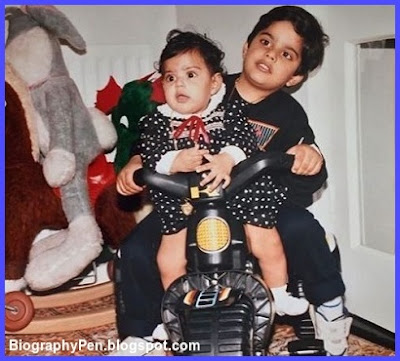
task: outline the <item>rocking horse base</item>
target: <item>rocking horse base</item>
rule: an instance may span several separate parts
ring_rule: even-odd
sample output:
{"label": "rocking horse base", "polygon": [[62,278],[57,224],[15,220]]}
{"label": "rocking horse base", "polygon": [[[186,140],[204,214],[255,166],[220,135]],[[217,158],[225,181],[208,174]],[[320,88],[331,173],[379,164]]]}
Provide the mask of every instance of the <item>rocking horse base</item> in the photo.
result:
{"label": "rocking horse base", "polygon": [[[110,281],[105,283],[89,287],[67,291],[46,296],[35,296],[27,297],[23,292],[14,292],[10,293],[14,300],[8,303],[6,294],[6,304],[15,304],[22,314],[20,318],[11,308],[6,309],[6,334],[37,334],[67,332],[96,327],[115,322],[115,309],[113,305],[96,310],[81,311],[74,313],[57,314],[53,316],[39,317],[33,317],[34,310],[46,308],[51,308],[68,306],[96,300],[113,294],[113,283]],[[25,319],[31,317],[26,327],[19,329],[19,324],[15,324],[16,320]],[[19,298],[18,293],[26,297]]]}
{"label": "rocking horse base", "polygon": [[[115,322],[115,308],[112,302],[102,299],[113,295],[114,291],[112,279],[114,270],[113,265],[113,254],[109,249],[105,249],[102,254],[77,277],[56,289],[49,291],[30,294],[20,291],[6,293],[5,300],[5,328],[7,334],[35,334],[68,332],[101,326]],[[84,304],[90,302],[89,306]]]}

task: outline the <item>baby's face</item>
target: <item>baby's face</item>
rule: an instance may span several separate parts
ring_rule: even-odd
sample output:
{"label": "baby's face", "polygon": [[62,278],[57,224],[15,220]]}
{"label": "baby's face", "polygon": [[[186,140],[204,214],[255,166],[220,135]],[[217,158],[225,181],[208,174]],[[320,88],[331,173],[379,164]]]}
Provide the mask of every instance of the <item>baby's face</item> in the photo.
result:
{"label": "baby's face", "polygon": [[211,74],[204,60],[197,51],[190,51],[175,56],[165,61],[164,66],[163,82],[162,82],[165,95],[166,101],[171,108],[178,113],[183,115],[196,114],[200,116],[202,112],[207,108],[211,95],[215,94],[218,89],[215,79],[216,75]]}

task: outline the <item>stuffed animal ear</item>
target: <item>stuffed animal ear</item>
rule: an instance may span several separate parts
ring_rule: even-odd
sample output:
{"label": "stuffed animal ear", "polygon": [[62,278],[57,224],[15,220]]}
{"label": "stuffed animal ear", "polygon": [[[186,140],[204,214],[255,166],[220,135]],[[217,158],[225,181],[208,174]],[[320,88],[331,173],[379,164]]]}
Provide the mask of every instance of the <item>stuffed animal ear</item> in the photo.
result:
{"label": "stuffed animal ear", "polygon": [[21,7],[21,10],[27,14],[41,26],[45,28],[59,38],[67,41],[71,46],[79,51],[86,51],[86,43],[75,27],[65,15],[55,7],[51,5],[26,5]]}
{"label": "stuffed animal ear", "polygon": [[7,6],[5,9],[5,17],[6,19],[13,15],[13,14],[17,13],[21,11],[20,8],[19,8],[15,6]]}

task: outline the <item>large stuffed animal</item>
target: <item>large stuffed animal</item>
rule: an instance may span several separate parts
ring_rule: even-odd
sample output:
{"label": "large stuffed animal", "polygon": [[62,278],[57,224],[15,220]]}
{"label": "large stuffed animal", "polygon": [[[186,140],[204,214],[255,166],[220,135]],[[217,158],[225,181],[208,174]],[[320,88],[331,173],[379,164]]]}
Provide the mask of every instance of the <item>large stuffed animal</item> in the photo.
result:
{"label": "large stuffed animal", "polygon": [[[5,264],[6,292],[24,289],[29,279],[29,286],[34,289],[37,283],[41,284],[43,277],[47,279],[47,284],[55,286],[60,283],[58,278],[53,278],[51,273],[45,272],[37,275],[38,281],[30,276],[25,279],[25,270],[30,258],[40,260],[44,263],[58,262],[58,258],[64,256],[57,251],[53,259],[49,259],[46,251],[50,248],[60,251],[59,245],[65,241],[68,231],[68,223],[62,206],[61,199],[54,190],[46,182],[39,159],[39,151],[37,131],[35,125],[35,110],[31,101],[29,89],[23,81],[15,72],[10,64],[6,63],[5,76],[6,80],[5,95],[6,104],[5,113],[5,133],[6,157],[5,172],[6,188],[5,197],[6,211]],[[117,248],[122,240],[132,229],[135,225],[135,218],[133,213],[120,209],[115,187],[115,173],[92,172],[93,162],[89,169],[89,179],[95,177],[98,184],[99,176],[104,178],[103,187],[97,189],[95,197],[91,197],[94,203],[95,217],[106,243],[113,248]],[[44,229],[62,230],[49,237],[41,240],[32,247],[32,243],[36,236]],[[65,269],[70,273],[72,269],[66,264]],[[114,167],[110,165],[112,172]]]}
{"label": "large stuffed animal", "polygon": [[[66,230],[51,236],[41,242],[37,249],[31,249],[31,258],[25,272],[25,279],[33,290],[46,290],[59,286],[80,273],[102,251],[103,237],[90,204],[87,186],[87,170],[90,163],[102,152],[113,147],[117,138],[115,130],[111,123],[103,113],[96,109],[88,110],[84,104],[74,81],[70,78],[61,52],[60,39],[69,43],[72,47],[80,52],[85,51],[85,42],[70,21],[58,10],[53,6],[6,7],[6,18],[9,24],[6,45],[6,60],[13,68],[16,74],[26,85],[32,106],[34,121],[32,134],[37,136],[37,151],[33,157],[41,162],[44,179],[50,187],[60,187],[62,209],[65,217],[64,221],[56,225],[60,227],[68,226]],[[45,203],[37,202],[35,207],[48,207]],[[36,186],[26,181],[25,188]],[[17,197],[23,197],[13,190],[9,190]],[[20,199],[25,204],[29,204],[29,199]],[[7,213],[16,211],[7,208]],[[24,177],[24,171],[19,176]],[[21,238],[24,232],[21,228]]]}

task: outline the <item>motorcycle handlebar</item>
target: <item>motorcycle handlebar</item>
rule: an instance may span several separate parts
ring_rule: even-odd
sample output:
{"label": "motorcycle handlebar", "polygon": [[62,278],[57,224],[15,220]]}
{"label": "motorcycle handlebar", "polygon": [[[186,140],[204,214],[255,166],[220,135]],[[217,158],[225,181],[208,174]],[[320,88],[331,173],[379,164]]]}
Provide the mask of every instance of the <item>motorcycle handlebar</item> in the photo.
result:
{"label": "motorcycle handlebar", "polygon": [[[294,161],[294,156],[279,152],[260,152],[243,161],[233,168],[231,175],[231,184],[225,190],[225,196],[229,197],[235,194],[244,187],[263,173],[272,170],[290,170]],[[135,183],[140,186],[147,185],[151,187],[181,198],[187,198],[190,194],[190,186],[199,182],[202,176],[194,172],[190,173],[179,173],[171,175],[160,174],[145,168],[141,168],[134,172],[133,177]]]}
{"label": "motorcycle handlebar", "polygon": [[227,197],[233,195],[264,173],[268,171],[290,170],[294,162],[294,155],[290,155],[282,152],[260,152],[243,161],[233,168],[231,175],[231,184],[226,188],[225,193]]}
{"label": "motorcycle handlebar", "polygon": [[161,174],[146,168],[140,168],[134,172],[133,177],[134,182],[138,185],[141,186],[147,185],[154,188],[164,191],[181,198],[189,197],[189,180],[188,173],[183,173],[168,175]]}

